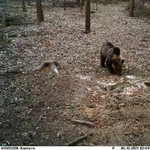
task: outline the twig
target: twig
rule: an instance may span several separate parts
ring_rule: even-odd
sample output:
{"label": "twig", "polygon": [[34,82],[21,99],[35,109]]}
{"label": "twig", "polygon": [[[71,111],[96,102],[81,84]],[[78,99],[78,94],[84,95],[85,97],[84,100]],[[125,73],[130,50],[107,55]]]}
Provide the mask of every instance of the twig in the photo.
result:
{"label": "twig", "polygon": [[8,71],[1,73],[0,72],[0,76],[5,76],[11,74],[18,74],[23,72],[19,70],[11,70],[13,71]]}
{"label": "twig", "polygon": [[78,142],[87,138],[87,135],[83,135],[85,136],[81,136],[73,140],[66,144],[66,146],[72,146],[76,144]]}
{"label": "twig", "polygon": [[31,109],[26,113],[28,114],[26,114],[21,118],[19,122],[23,121],[24,118],[32,112],[34,108],[32,109]]}
{"label": "twig", "polygon": [[96,125],[93,123],[88,121],[78,120],[72,120],[72,122],[81,124],[90,126],[94,127]]}

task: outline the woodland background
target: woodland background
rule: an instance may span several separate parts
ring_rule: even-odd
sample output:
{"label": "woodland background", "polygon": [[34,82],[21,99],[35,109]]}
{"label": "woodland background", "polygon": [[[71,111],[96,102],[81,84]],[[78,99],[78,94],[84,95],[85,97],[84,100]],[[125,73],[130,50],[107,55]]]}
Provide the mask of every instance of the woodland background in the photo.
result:
{"label": "woodland background", "polygon": [[[49,146],[61,146],[68,145],[69,142],[79,137],[83,137],[77,142],[71,144],[81,146],[114,146],[128,145],[132,146],[143,145],[150,145],[150,44],[150,2],[145,0],[141,1],[102,0],[92,1],[86,0],[86,7],[82,5],[83,1],[65,1],[57,0],[53,1],[47,0],[40,1],[28,0],[1,0],[0,3],[0,129],[0,146],[10,145]],[[120,47],[122,56],[125,60],[122,76],[112,75],[108,72],[107,68],[100,68],[100,51],[102,44],[107,41],[112,42],[115,46]],[[47,60],[50,65],[45,67],[38,71],[37,67]],[[81,120],[86,122],[78,122],[74,120]],[[41,11],[37,16],[37,10]],[[59,73],[54,72],[56,68]],[[91,4],[90,8],[87,4]],[[86,22],[88,25],[86,29]]]}

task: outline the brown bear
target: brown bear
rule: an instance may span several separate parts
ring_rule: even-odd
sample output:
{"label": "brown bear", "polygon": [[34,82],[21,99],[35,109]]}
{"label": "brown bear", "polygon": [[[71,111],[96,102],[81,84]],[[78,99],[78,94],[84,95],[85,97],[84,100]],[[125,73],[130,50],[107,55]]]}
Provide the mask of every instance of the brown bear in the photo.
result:
{"label": "brown bear", "polygon": [[105,42],[107,43],[103,44],[100,52],[101,56],[101,67],[105,67],[105,61],[106,63],[106,64],[110,73],[112,74],[116,74],[121,75],[121,73],[124,61],[121,57],[120,54],[120,49],[117,47],[113,47],[115,46],[111,43],[109,42]]}

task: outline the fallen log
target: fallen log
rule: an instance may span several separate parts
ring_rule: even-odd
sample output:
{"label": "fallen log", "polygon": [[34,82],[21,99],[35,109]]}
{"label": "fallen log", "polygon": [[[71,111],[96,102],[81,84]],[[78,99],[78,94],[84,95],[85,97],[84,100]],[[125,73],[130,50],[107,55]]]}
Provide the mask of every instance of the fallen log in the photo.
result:
{"label": "fallen log", "polygon": [[85,136],[81,136],[73,140],[66,144],[66,146],[72,146],[76,144],[78,142],[87,138],[87,135],[83,135]]}
{"label": "fallen log", "polygon": [[78,120],[72,120],[72,122],[81,124],[93,127],[96,125],[93,123],[88,121]]}

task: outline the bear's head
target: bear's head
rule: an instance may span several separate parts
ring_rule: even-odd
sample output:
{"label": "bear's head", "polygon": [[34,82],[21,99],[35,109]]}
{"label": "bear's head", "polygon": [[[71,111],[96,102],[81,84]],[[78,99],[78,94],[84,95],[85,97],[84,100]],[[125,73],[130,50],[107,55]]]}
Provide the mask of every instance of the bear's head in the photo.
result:
{"label": "bear's head", "polygon": [[112,60],[112,65],[115,73],[119,75],[121,75],[122,70],[124,61],[124,59],[122,59],[119,57],[115,58],[115,56]]}

